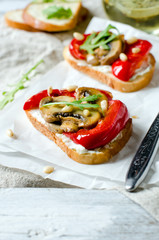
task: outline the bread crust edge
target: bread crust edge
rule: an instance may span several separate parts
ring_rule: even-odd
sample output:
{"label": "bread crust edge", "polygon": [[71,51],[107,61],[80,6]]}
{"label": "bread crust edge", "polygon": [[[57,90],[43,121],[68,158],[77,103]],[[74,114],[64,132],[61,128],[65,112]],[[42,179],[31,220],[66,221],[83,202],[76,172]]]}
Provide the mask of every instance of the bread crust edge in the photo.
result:
{"label": "bread crust edge", "polygon": [[17,22],[19,21],[14,21],[10,19],[9,18],[9,14],[10,14],[14,11],[14,12],[17,11],[24,11],[22,10],[18,9],[20,10],[15,10],[11,11],[7,12],[4,17],[5,19],[5,23],[6,21],[7,25],[13,28],[32,32],[37,32],[37,30],[32,27],[24,22],[25,23]]}
{"label": "bread crust edge", "polygon": [[94,69],[89,66],[84,66],[78,65],[78,60],[77,60],[71,56],[71,58],[70,58],[68,53],[69,49],[67,45],[64,49],[63,54],[64,57],[67,62],[74,68],[83,73],[88,75],[93,78],[107,85],[112,88],[121,92],[134,92],[139,90],[145,87],[149,84],[152,79],[155,68],[155,60],[154,56],[150,53],[149,54],[149,59],[151,67],[150,70],[141,76],[138,76],[135,80],[127,82],[122,81],[118,79],[110,73],[104,73]]}
{"label": "bread crust edge", "polygon": [[44,135],[57,144],[70,158],[79,163],[86,164],[99,164],[107,162],[123,148],[126,144],[131,136],[132,132],[132,119],[130,118],[123,129],[121,130],[120,134],[116,137],[114,141],[112,141],[104,147],[100,147],[100,153],[87,153],[81,154],[79,153],[75,150],[71,149],[63,142],[61,138],[60,138],[54,133],[49,131],[47,127],[32,116],[32,115],[29,110],[25,111],[27,116],[34,127]]}
{"label": "bread crust edge", "polygon": [[50,32],[66,31],[69,30],[73,29],[76,25],[78,21],[78,18],[82,5],[79,1],[79,5],[76,13],[70,21],[66,24],[59,26],[61,25],[56,25],[44,22],[39,20],[35,18],[31,15],[29,13],[29,8],[32,3],[28,4],[24,10],[23,15],[24,22],[36,29],[43,31]]}

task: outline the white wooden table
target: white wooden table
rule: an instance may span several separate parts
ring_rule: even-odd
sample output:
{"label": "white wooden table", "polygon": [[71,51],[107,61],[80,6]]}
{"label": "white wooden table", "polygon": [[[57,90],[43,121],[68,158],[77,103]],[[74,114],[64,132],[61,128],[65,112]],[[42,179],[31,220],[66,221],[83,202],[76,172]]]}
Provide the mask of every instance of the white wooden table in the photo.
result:
{"label": "white wooden table", "polygon": [[[123,195],[115,190],[104,190],[100,191],[96,190],[70,189],[60,188],[59,189],[53,188],[49,189],[43,188],[34,188],[30,189],[19,188],[15,189],[0,189],[0,240],[20,240],[33,239],[56,240],[60,239],[73,240],[108,240],[159,240],[159,223],[150,216],[146,211]],[[27,0],[23,1],[13,0],[8,1],[4,0],[0,0],[0,14],[2,15],[4,12],[12,9],[21,8],[26,5]],[[98,12],[98,16],[100,16],[100,12]]]}
{"label": "white wooden table", "polygon": [[159,240],[159,223],[157,222],[140,207],[132,202],[126,197],[114,190],[108,191],[73,189],[4,189],[0,189],[0,240],[25,240],[30,239],[57,240],[61,239],[70,240],[130,240]]}

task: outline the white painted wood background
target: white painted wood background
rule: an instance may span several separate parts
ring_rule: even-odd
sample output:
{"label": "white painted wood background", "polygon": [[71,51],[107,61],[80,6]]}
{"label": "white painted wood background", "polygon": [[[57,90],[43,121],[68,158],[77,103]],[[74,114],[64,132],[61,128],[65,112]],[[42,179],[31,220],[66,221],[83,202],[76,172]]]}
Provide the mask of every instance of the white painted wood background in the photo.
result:
{"label": "white painted wood background", "polygon": [[39,189],[0,189],[0,240],[26,240],[30,239],[51,240],[122,240],[159,240],[159,223],[157,222],[147,213],[140,207],[124,196],[120,193],[114,190],[108,191],[74,189],[73,189]]}

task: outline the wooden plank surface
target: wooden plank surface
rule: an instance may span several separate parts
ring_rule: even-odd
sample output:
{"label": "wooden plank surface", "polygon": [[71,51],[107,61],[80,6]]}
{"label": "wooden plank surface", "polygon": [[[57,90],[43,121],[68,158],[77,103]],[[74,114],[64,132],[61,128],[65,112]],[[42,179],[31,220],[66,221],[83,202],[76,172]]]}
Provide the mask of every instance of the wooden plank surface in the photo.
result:
{"label": "wooden plank surface", "polygon": [[108,191],[73,189],[44,189],[0,189],[0,240],[23,240],[32,239],[57,240],[61,239],[68,240],[98,240],[96,239],[105,240],[131,240],[159,240],[159,224],[146,212],[140,207],[124,196],[120,193],[114,190]]}

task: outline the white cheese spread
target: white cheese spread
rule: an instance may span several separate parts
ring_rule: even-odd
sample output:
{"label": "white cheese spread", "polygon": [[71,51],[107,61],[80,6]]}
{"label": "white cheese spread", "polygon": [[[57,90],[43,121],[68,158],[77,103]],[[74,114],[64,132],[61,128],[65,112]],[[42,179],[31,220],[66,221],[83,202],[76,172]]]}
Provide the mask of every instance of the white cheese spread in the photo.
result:
{"label": "white cheese spread", "polygon": [[[59,25],[64,25],[69,23],[70,21],[70,19],[72,19],[76,13],[77,10],[79,6],[79,1],[73,2],[72,1],[68,2],[64,2],[60,1],[62,2],[55,2],[55,4],[51,3],[35,4],[31,4],[28,11],[29,11],[29,14],[34,17],[34,18],[43,22],[52,23],[50,24]],[[72,12],[72,16],[70,18],[66,19],[57,19],[55,18],[47,19],[43,13],[43,10],[48,8],[49,7],[54,5],[64,7],[66,9],[70,8]]]}
{"label": "white cheese spread", "polygon": [[[61,139],[62,139],[62,140],[70,149],[75,150],[80,154],[84,154],[89,153],[89,154],[93,153],[100,154],[100,148],[97,148],[93,150],[88,150],[81,145],[79,144],[74,143],[71,139],[62,134],[60,134],[56,133],[56,136]],[[30,112],[35,119],[36,117],[37,121],[38,121],[43,124],[46,125],[46,123],[44,119],[42,117],[38,109],[32,109],[34,110],[30,110]],[[120,137],[121,133],[121,132],[111,141],[112,142],[116,140],[116,138]],[[107,148],[109,144],[108,144],[103,147]]]}
{"label": "white cheese spread", "polygon": [[9,14],[7,16],[9,19],[15,22],[24,23],[22,16],[23,12],[23,10],[17,10],[13,11]]}
{"label": "white cheese spread", "polygon": [[[76,61],[78,66],[87,66],[95,70],[103,73],[107,73],[112,74],[112,66],[110,65],[105,65],[93,66],[89,64],[84,60],[78,60],[73,57],[69,52],[68,50],[69,57],[72,58],[73,58],[74,61]],[[147,65],[143,64],[140,68],[136,70],[134,74],[129,80],[129,81],[133,81],[135,80],[137,76],[141,76],[150,71],[151,67],[151,65]],[[113,77],[115,77],[114,74]]]}
{"label": "white cheese spread", "polygon": [[131,81],[135,80],[137,76],[141,76],[150,71],[151,67],[151,65],[149,65],[149,66],[145,68],[143,67],[140,68],[136,70],[134,75],[128,80]]}

